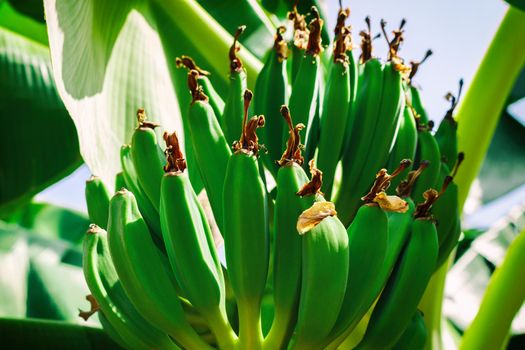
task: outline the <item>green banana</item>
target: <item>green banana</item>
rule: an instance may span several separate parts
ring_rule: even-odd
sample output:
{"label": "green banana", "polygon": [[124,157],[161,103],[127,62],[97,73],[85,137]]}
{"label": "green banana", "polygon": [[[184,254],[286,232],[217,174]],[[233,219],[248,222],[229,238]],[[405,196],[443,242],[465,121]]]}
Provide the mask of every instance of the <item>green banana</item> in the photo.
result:
{"label": "green banana", "polygon": [[428,334],[422,313],[418,310],[413,316],[408,326],[403,333],[392,349],[393,350],[420,350],[424,348]]}
{"label": "green banana", "polygon": [[177,68],[185,67],[190,71],[194,70],[198,72],[197,81],[200,86],[201,86],[204,93],[209,99],[208,101],[214,112],[218,122],[222,125],[222,117],[224,109],[225,104],[221,97],[214,88],[209,78],[210,73],[203,69],[198,66],[191,57],[184,55],[176,58],[176,64]]}
{"label": "green banana", "polygon": [[268,213],[268,202],[266,189],[259,175],[259,169],[257,158],[259,147],[256,128],[264,126],[264,116],[254,116],[248,121],[247,117],[249,107],[253,94],[247,89],[244,95],[244,115],[240,139],[233,146],[234,152],[229,160],[224,183],[224,212],[223,229],[228,273],[233,291],[237,300],[239,319],[239,349],[257,349],[261,347],[262,339],[260,312],[261,301],[264,293],[269,260]]}
{"label": "green banana", "polygon": [[[410,171],[407,176],[398,186],[396,191],[398,196],[408,203],[408,208],[406,212],[392,212],[388,213],[388,238],[387,249],[383,266],[379,280],[385,281],[391,273],[400,253],[408,238],[413,221],[415,210],[415,205],[413,201],[410,197],[411,190],[416,180],[427,167],[429,162],[422,162],[417,170]],[[375,290],[380,291],[384,286],[384,285],[376,285]],[[408,168],[398,173],[397,177],[402,176]],[[390,183],[394,182],[391,176]]]}
{"label": "green banana", "polygon": [[98,315],[99,321],[105,333],[114,341],[120,346],[123,348],[129,348],[133,347],[133,342],[129,343],[123,338],[118,334],[118,332],[114,326],[110,323],[108,319],[104,314],[103,312],[99,312]]}
{"label": "green banana", "polygon": [[439,194],[440,200],[435,203],[432,211],[437,221],[438,241],[440,245],[446,240],[454,225],[456,217],[459,215],[459,210],[457,202],[457,185],[453,184],[453,179],[448,170],[448,166],[442,163],[441,168],[443,183],[441,190]]}
{"label": "green banana", "polygon": [[[305,54],[302,60],[292,87],[292,92],[290,96],[289,105],[290,112],[295,117],[297,122],[306,125],[305,140],[305,159],[310,161],[317,145],[319,122],[319,117],[316,113],[319,91],[319,81],[321,80],[320,63],[320,55],[323,50],[321,43],[321,34],[323,22],[316,8],[312,7],[313,18],[309,25],[309,36]],[[287,139],[288,133],[283,130],[282,138],[283,142]]]}
{"label": "green banana", "polygon": [[420,160],[425,160],[429,162],[428,168],[418,179],[413,187],[412,198],[416,201],[421,200],[424,192],[430,188],[436,187],[440,175],[441,159],[439,147],[434,137],[431,133],[434,124],[431,120],[426,124],[422,124],[420,118],[418,121],[418,138],[417,153]]}
{"label": "green banana", "polygon": [[236,336],[228,323],[225,308],[225,290],[221,267],[215,248],[210,228],[203,214],[203,210],[185,172],[186,166],[176,134],[169,134],[165,133],[163,137],[166,141],[168,163],[164,169],[166,173],[162,179],[161,188],[160,214],[163,235],[169,260],[175,276],[187,298],[196,309],[206,318],[221,348],[232,348],[236,340]]}
{"label": "green banana", "polygon": [[440,267],[447,261],[450,254],[456,246],[458,244],[458,240],[460,236],[462,231],[461,226],[461,218],[458,216],[454,218],[454,224],[451,229],[448,233],[446,238],[441,244],[439,248],[439,254],[436,265],[436,271]]}
{"label": "green banana", "polygon": [[432,189],[425,192],[425,202],[417,205],[414,222],[412,224],[410,237],[374,309],[364,337],[356,348],[360,350],[367,349],[387,349],[393,347],[399,339],[409,324],[412,317],[417,310],[417,306],[433,273],[437,258],[438,250],[437,230],[429,211],[432,205],[438,197],[437,192]]}
{"label": "green banana", "polygon": [[91,225],[84,239],[83,246],[83,270],[88,287],[99,305],[101,310],[121,338],[125,339],[126,345],[134,349],[179,349],[168,336],[153,326],[139,314],[130,301],[123,289],[123,285],[117,276],[108,245],[106,232],[95,225]]}
{"label": "green banana", "polygon": [[[386,280],[388,274],[385,273],[385,260],[389,252],[387,248],[389,243],[389,225],[386,211],[401,212],[406,212],[409,208],[406,202],[394,196],[386,196],[384,191],[389,185],[392,178],[396,176],[410,165],[410,161],[404,160],[396,170],[390,176],[384,168],[378,172],[374,184],[367,195],[363,199],[366,203],[360,207],[353,221],[347,230],[349,239],[350,253],[349,260],[348,285],[337,321],[330,334],[325,341],[324,347],[332,342],[336,346],[340,344],[355,327],[373,304]],[[390,254],[394,255],[393,248]]]}
{"label": "green banana", "polygon": [[[417,145],[417,133],[416,118],[410,106],[407,103],[403,111],[403,115],[400,119],[399,129],[393,149],[390,153],[387,168],[390,169],[394,168],[403,159],[414,159],[415,157]],[[407,174],[404,174],[410,170],[406,169],[404,173],[399,176],[392,180],[389,193],[393,193],[401,181]]]}
{"label": "green banana", "polygon": [[274,44],[267,57],[263,68],[257,78],[256,83],[254,105],[254,111],[265,116],[265,127],[261,133],[261,141],[267,149],[268,153],[261,155],[261,159],[275,177],[278,169],[276,162],[277,156],[282,150],[282,140],[281,136],[284,130],[284,123],[279,113],[278,107],[288,103],[289,88],[286,69],[287,49],[287,45],[282,36],[286,29],[282,26],[277,29],[275,37]]}
{"label": "green banana", "polygon": [[461,233],[461,224],[458,200],[458,186],[453,180],[456,173],[464,158],[464,155],[461,151],[457,156],[457,161],[452,174],[448,170],[448,166],[444,163],[441,165],[442,169],[443,185],[439,195],[440,200],[435,203],[433,207],[433,213],[437,221],[437,227],[439,247],[438,261],[436,265],[436,270],[444,263],[455,246]]}
{"label": "green banana", "polygon": [[[402,39],[402,28],[405,22],[401,22],[400,30],[394,31],[395,38],[388,42],[390,47],[389,60],[383,67],[377,59],[372,58],[371,49],[372,40],[369,26],[368,32],[361,32],[363,52],[361,59],[363,65],[362,76],[359,83],[360,87],[356,99],[355,120],[349,145],[343,157],[343,176],[336,202],[341,214],[341,220],[346,224],[350,223],[359,207],[360,197],[365,195],[373,180],[373,174],[387,162],[388,155],[396,136],[399,117],[402,113],[404,106],[402,75],[405,74],[406,69],[397,56],[397,50]],[[382,28],[386,38],[385,24],[382,20]],[[370,21],[367,17],[367,25],[371,26]]]}
{"label": "green banana", "polygon": [[[386,251],[383,264],[375,279],[375,283],[368,287],[369,298],[375,298],[383,288],[408,237],[413,220],[413,216],[415,209],[414,201],[409,197],[414,182],[428,164],[424,161],[417,170],[409,172],[408,177],[399,184],[397,191],[397,195],[403,199],[408,204],[408,208],[406,212],[388,212],[388,234]],[[361,319],[358,324],[353,324],[343,333],[333,340],[327,348],[328,350],[337,348],[341,344],[355,331],[363,321],[366,316],[371,314],[374,305],[372,305]],[[405,171],[401,169],[396,176],[392,178],[393,173],[388,180],[390,182]],[[371,299],[367,299],[363,306],[369,305]],[[402,161],[401,164],[408,164],[407,161]]]}
{"label": "green banana", "polygon": [[[116,174],[115,179],[115,192],[121,189],[126,187],[126,184],[123,172],[120,172]],[[109,205],[109,200],[108,203]]]}
{"label": "green banana", "polygon": [[91,221],[103,229],[107,229],[110,196],[109,191],[100,178],[96,176],[91,176],[86,182],[85,191],[85,195],[88,213],[88,215]]}
{"label": "green banana", "polygon": [[421,123],[426,125],[429,121],[428,115],[426,111],[422,102],[419,90],[416,86],[413,85],[413,79],[419,69],[420,65],[424,63],[433,53],[431,50],[427,50],[422,60],[418,61],[411,61],[410,63],[411,67],[410,72],[408,79],[410,83],[409,88],[407,92],[407,96],[410,101],[410,105],[414,108],[415,112],[414,114],[419,116],[420,122]]}
{"label": "green banana", "polygon": [[172,337],[183,347],[209,349],[207,345],[192,328],[187,321],[183,308],[177,294],[177,283],[163,255],[157,247],[151,237],[148,228],[139,211],[135,198],[131,192],[124,189],[115,194],[110,203],[110,216],[108,228],[108,243],[114,265],[119,278],[130,300],[143,317],[156,327]]}
{"label": "green banana", "polygon": [[293,35],[292,54],[292,58],[290,61],[289,59],[291,83],[294,84],[296,78],[299,70],[300,65],[306,50],[308,41],[309,33],[310,33],[306,22],[305,15],[300,14],[297,9],[297,4],[294,4],[292,11],[288,12],[288,19],[292,21],[294,29]]}
{"label": "green banana", "polygon": [[454,96],[449,92],[446,97],[451,101],[451,105],[444,118],[441,122],[434,136],[438,144],[440,151],[442,161],[447,165],[449,169],[452,169],[456,163],[458,151],[457,128],[457,123],[452,116],[460,97],[463,85],[463,80],[461,79],[459,83],[459,88],[458,95]]}
{"label": "green banana", "polygon": [[[178,69],[173,71],[172,76],[174,86],[177,97],[180,113],[181,115],[185,145],[184,149],[189,170],[188,174],[190,178],[193,187],[196,193],[200,193],[204,189],[204,185],[200,173],[191,140],[192,137],[189,126],[189,118],[190,106],[192,99],[192,93],[188,94],[188,72],[191,71],[191,67],[196,67],[196,80],[204,85],[204,84],[209,82],[209,78],[203,74],[208,73],[196,65],[192,58],[186,56],[182,56],[175,59],[176,68],[187,67],[188,71]],[[220,117],[215,113],[216,118],[218,118],[218,123],[221,123]],[[213,89],[211,84],[207,86]]]}
{"label": "green banana", "polygon": [[146,194],[142,186],[140,185],[136,169],[132,159],[132,155],[131,146],[127,145],[122,145],[120,153],[121,166],[123,170],[123,175],[126,185],[125,187],[132,192],[135,196],[139,205],[139,209],[150,230],[155,236],[157,239],[161,239],[162,235],[160,225],[160,219],[159,214]]}
{"label": "green banana", "polygon": [[139,109],[137,113],[138,126],[132,137],[131,150],[132,157],[136,172],[141,186],[155,208],[158,212],[160,204],[160,183],[163,173],[162,169],[164,164],[164,154],[159,145],[154,130],[159,125],[154,123],[146,121],[146,115],[143,109]]}
{"label": "green banana", "polygon": [[[323,169],[323,181],[325,185],[325,197],[329,199],[331,196],[333,183],[336,167],[341,155],[343,146],[346,128],[346,124],[349,120],[348,115],[348,111],[352,104],[351,97],[354,95],[351,89],[352,87],[350,82],[354,79],[355,70],[355,63],[348,59],[347,51],[351,50],[352,45],[350,27],[344,27],[345,20],[349,15],[350,11],[341,9],[339,12],[338,23],[336,27],[336,41],[334,45],[333,58],[326,86],[321,117],[320,126],[321,132],[319,140],[319,148],[317,158],[318,167]],[[352,62],[354,66],[350,67]]]}
{"label": "green banana", "polygon": [[219,124],[216,119],[208,98],[203,91],[197,80],[198,72],[191,70],[188,74],[188,84],[193,98],[190,108],[188,120],[191,137],[191,141],[199,169],[211,206],[214,216],[220,230],[222,230],[223,212],[222,198],[223,194],[224,179],[226,172],[228,161],[231,155],[231,151],[226,140]]}
{"label": "green banana", "polygon": [[300,214],[314,203],[312,196],[299,197],[295,194],[308,182],[308,177],[301,166],[304,160],[301,154],[301,145],[299,132],[304,128],[304,124],[297,124],[294,128],[289,109],[283,105],[280,110],[288,126],[289,136],[287,147],[278,163],[280,167],[277,176],[277,194],[275,203],[274,226],[275,233],[273,250],[273,299],[275,310],[272,326],[263,344],[264,349],[285,349],[296,324],[301,282],[301,265],[302,247],[301,238],[296,232],[296,224]]}
{"label": "green banana", "polygon": [[241,128],[243,117],[243,94],[247,87],[247,76],[241,60],[237,55],[237,53],[240,49],[238,42],[238,38],[244,31],[246,27],[244,26],[239,26],[234,36],[234,41],[229,52],[230,66],[230,74],[229,78],[230,82],[228,94],[224,107],[222,128],[227,141],[231,145],[242,132]]}
{"label": "green banana", "polygon": [[297,223],[297,229],[302,236],[302,262],[301,285],[297,323],[288,349],[318,349],[330,332],[335,323],[344,298],[347,285],[347,278],[349,270],[349,239],[344,226],[337,217],[334,204],[326,201],[320,196],[312,206],[301,214]]}

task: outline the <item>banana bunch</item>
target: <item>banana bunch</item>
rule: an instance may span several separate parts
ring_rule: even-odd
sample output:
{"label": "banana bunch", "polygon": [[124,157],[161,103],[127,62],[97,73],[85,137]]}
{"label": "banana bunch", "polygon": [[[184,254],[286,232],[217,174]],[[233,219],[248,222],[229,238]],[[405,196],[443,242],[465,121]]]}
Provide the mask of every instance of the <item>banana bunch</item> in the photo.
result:
{"label": "banana bunch", "polygon": [[452,104],[435,134],[422,104],[418,90],[411,81],[430,50],[421,61],[407,64],[399,57],[405,21],[390,36],[381,20],[382,35],[390,47],[385,62],[372,55],[373,40],[370,18],[366,18],[366,30],[360,31],[362,55],[354,56],[348,8],[339,10],[333,45],[322,45],[323,20],[314,6],[309,14],[288,13],[294,28],[290,50],[284,25],[278,28],[253,92],[247,89],[247,75],[240,58],[238,40],[245,27],[238,28],[230,52],[230,87],[224,99],[215,91],[208,73],[187,56],[177,57],[177,65],[188,70],[187,81],[191,99],[184,123],[188,164],[176,132],[164,132],[161,143],[156,124],[149,121],[143,108],[137,111],[138,125],[129,144],[121,147],[121,168],[114,196],[95,175],[86,182],[86,199],[92,224],[84,239],[84,273],[94,301],[87,316],[98,311],[102,326],[115,341],[129,349],[344,349],[345,340],[363,323],[366,329],[357,349],[422,349],[426,340],[425,317],[417,308],[433,272],[447,260],[461,232],[457,185],[452,180],[464,156],[457,148],[457,125],[452,116],[460,96],[447,95]]}

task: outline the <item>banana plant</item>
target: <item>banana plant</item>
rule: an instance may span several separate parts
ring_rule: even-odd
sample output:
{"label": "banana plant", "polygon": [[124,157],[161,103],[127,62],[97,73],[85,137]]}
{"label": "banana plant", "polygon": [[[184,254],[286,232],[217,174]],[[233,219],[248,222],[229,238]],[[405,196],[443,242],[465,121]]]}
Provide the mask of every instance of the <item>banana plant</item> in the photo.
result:
{"label": "banana plant", "polygon": [[[443,266],[461,232],[458,207],[433,205],[445,193],[458,198],[460,208],[484,154],[473,146],[472,118],[483,113],[474,105],[486,92],[481,86],[491,68],[506,63],[508,73],[490,107],[497,116],[523,62],[524,51],[507,41],[509,28],[521,31],[522,11],[512,8],[508,13],[460,110],[459,143],[440,143],[439,134],[431,135],[432,123],[424,118],[423,106],[416,103],[417,90],[406,86],[403,79],[409,70],[396,54],[402,41],[403,22],[390,41],[382,22],[389,49],[387,64],[378,61],[371,56],[372,30],[361,32],[363,52],[358,63],[363,70],[345,70],[346,54],[350,46],[341,8],[333,60],[342,66],[349,96],[341,96],[350,126],[337,131],[352,142],[316,143],[328,117],[323,100],[330,106],[330,88],[338,78],[336,64],[319,58],[326,33],[321,13],[312,8],[308,32],[296,22],[293,62],[286,68],[283,56],[261,62],[275,32],[275,47],[280,40],[276,17],[268,17],[257,1],[225,2],[242,13],[259,29],[241,34],[233,20],[216,21],[211,15],[220,13],[213,1],[137,1],[127,2],[48,0],[44,1],[56,86],[74,121],[79,135],[81,153],[93,172],[101,176],[103,182],[90,181],[86,193],[91,219],[100,226],[90,228],[84,242],[84,271],[90,289],[100,303],[100,319],[107,333],[118,343],[131,348],[176,347],[265,348],[289,343],[292,348],[338,347],[360,331],[359,348],[392,347],[405,348],[417,338],[421,347],[425,343],[423,329],[431,332],[428,339],[439,339],[441,292],[445,267],[436,272],[420,305],[426,316],[417,312],[418,303],[434,269]],[[276,234],[270,220],[276,192],[268,193],[265,166],[274,177],[281,171],[266,159],[260,163],[257,129],[276,121],[259,116],[250,118],[252,93],[246,87],[268,93],[270,79],[258,86],[257,74],[277,70],[279,82],[292,78],[289,110],[281,108],[289,132],[280,126],[263,136],[287,145],[279,166],[295,159],[298,173],[309,163],[312,179],[296,192],[302,197],[313,196],[316,200],[297,217],[301,248],[302,282],[294,286],[293,302],[283,310],[296,316],[274,329],[280,339],[268,337],[260,325],[271,316],[258,313],[275,286],[265,280],[281,267],[271,263],[274,245],[269,238]],[[371,222],[380,225],[385,244],[389,217],[413,211],[402,235],[407,246],[402,250],[375,252],[395,261],[395,267],[384,271],[359,300],[355,298],[355,274],[349,273],[354,258],[370,246],[358,239]],[[334,204],[321,194],[322,172],[311,162],[303,162],[300,131],[305,129],[305,160],[315,159],[317,147],[343,161],[343,177],[334,182]],[[383,169],[372,179],[376,170],[390,161],[390,147],[405,141],[399,129],[405,116],[419,118],[416,123],[404,123],[418,138],[414,170],[404,159],[391,176]],[[225,236],[227,270],[220,266],[208,219]],[[394,178],[408,171],[407,181],[399,183],[418,205],[385,193]],[[216,298],[203,297],[187,267],[198,253],[200,277]],[[166,298],[149,268],[138,261],[155,262],[155,271],[164,271],[174,297]],[[204,187],[209,197],[212,212],[206,215],[194,192]],[[496,125],[495,118],[485,114],[488,126],[480,140],[485,149]],[[230,113],[242,123],[238,138],[227,133]],[[315,291],[335,280],[338,288],[323,288],[327,305],[315,303]],[[220,164],[227,181],[223,184],[210,176],[214,164]],[[165,133],[166,151],[156,143],[160,136],[158,125],[183,134]],[[216,157],[201,146],[219,140],[222,152]],[[462,157],[455,161],[458,149],[473,155],[468,166],[459,167]],[[262,4],[282,17],[285,1]],[[115,183],[132,190],[121,189],[111,201],[105,187]],[[437,226],[430,212],[432,205],[440,223],[451,217],[449,229]],[[184,140],[190,166],[198,169],[185,176]],[[191,71],[178,69],[188,53],[195,61],[183,65]],[[427,251],[425,263],[415,263],[419,251]],[[325,87],[323,68],[334,74]],[[183,221],[173,220],[173,212],[188,214]],[[395,308],[405,298],[410,307],[402,311]],[[228,96],[221,116],[220,95]],[[511,262],[510,274],[516,273],[519,265]],[[293,126],[290,113],[303,123]],[[318,254],[323,255],[323,268],[318,268]],[[286,87],[278,99],[287,102]],[[410,283],[413,275],[420,276],[418,284]],[[443,184],[441,191],[426,190]],[[214,134],[202,133],[202,125]],[[225,79],[225,71],[231,71],[230,80]],[[308,39],[301,47],[300,35]],[[348,301],[360,303],[350,309]],[[192,126],[197,115],[201,124]],[[265,101],[271,111],[272,98]],[[457,105],[454,97],[450,115]],[[301,18],[296,9],[291,17]],[[277,185],[277,199],[283,189]],[[371,118],[352,119],[365,114]],[[182,244],[192,251],[179,250]],[[238,215],[248,208],[250,214]],[[246,231],[254,235],[246,240]],[[240,81],[240,88],[230,81]]]}

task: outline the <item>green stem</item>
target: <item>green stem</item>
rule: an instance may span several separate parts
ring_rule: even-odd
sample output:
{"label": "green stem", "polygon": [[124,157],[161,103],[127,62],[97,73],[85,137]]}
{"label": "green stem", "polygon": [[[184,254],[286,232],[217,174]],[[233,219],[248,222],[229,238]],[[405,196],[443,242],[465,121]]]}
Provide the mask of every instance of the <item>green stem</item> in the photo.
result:
{"label": "green stem", "polygon": [[[478,69],[470,87],[461,105],[457,115],[458,125],[458,150],[465,152],[465,161],[459,170],[455,180],[459,188],[459,205],[461,212],[471,185],[478,173],[496,128],[498,120],[508,96],[525,62],[525,45],[517,38],[525,34],[525,12],[510,7],[500,25]],[[444,264],[434,275],[428,287],[421,304],[426,319],[429,323],[429,339],[425,349],[441,349],[441,338],[436,341],[436,337],[441,337],[441,309],[448,264]]]}
{"label": "green stem", "polygon": [[455,180],[459,188],[459,202],[462,209],[471,185],[478,173],[489,146],[505,103],[514,84],[525,63],[525,46],[522,40],[516,39],[525,36],[525,13],[511,6],[502,21],[498,30],[481,63],[460,107],[457,117],[458,125],[458,150],[465,152],[465,160],[459,170]]}
{"label": "green stem", "polygon": [[442,335],[441,331],[442,315],[441,315],[444,290],[444,283],[449,265],[448,263],[444,263],[434,274],[431,279],[419,304],[419,308],[423,313],[425,322],[428,332],[425,349],[442,349]]}
{"label": "green stem", "polygon": [[235,333],[231,327],[226,317],[219,309],[210,312],[206,315],[211,329],[214,334],[220,349],[233,349],[237,341],[237,337]]}
{"label": "green stem", "polygon": [[248,301],[242,300],[238,300],[239,330],[238,349],[243,349],[258,350],[262,349],[263,338],[261,325],[260,310],[260,302],[254,300]]}
{"label": "green stem", "polygon": [[[211,16],[194,0],[155,0],[160,7],[164,9],[181,31],[191,40],[199,44],[195,46],[203,56],[210,58],[209,63],[219,72],[229,72],[228,52],[233,42],[233,37]],[[238,54],[242,61],[247,72],[248,80],[248,88],[253,89],[255,84],[255,80],[262,67],[261,63],[248,49],[242,48]]]}
{"label": "green stem", "polygon": [[458,350],[489,349],[502,349],[510,329],[512,321],[525,299],[525,280],[523,277],[525,274],[525,229],[514,240],[511,244],[502,263],[495,271],[490,280],[478,312],[474,320],[464,334]]}

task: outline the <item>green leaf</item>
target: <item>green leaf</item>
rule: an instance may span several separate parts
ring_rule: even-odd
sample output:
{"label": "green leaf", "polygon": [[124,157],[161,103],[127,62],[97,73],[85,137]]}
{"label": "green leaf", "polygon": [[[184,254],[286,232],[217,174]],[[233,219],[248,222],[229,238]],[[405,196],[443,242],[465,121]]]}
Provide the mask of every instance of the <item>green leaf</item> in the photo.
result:
{"label": "green leaf", "polygon": [[510,104],[521,99],[525,97],[525,67],[523,68],[521,72],[517,79],[515,84],[511,92],[511,94],[509,104]]}
{"label": "green leaf", "polygon": [[[45,35],[45,27],[35,22],[30,25],[25,26],[29,20],[13,11],[5,1],[0,6],[0,80],[0,109],[2,113],[2,127],[0,131],[0,213],[4,214],[27,200],[38,192],[72,172],[81,162],[75,128],[57,93],[52,76],[48,48],[40,42],[42,30]],[[13,33],[12,29],[21,29]]]}
{"label": "green leaf", "polygon": [[[28,317],[62,320],[74,323],[85,323],[78,315],[78,309],[84,307],[89,310],[89,305],[85,300],[85,296],[90,294],[85,282],[81,267],[61,263],[57,264],[38,257],[35,257],[30,260],[30,269],[27,279],[28,283],[27,316]],[[91,318],[88,322],[92,323]]]}
{"label": "green leaf", "polygon": [[[499,266],[503,260],[509,246],[514,239],[525,227],[525,206],[523,205],[512,210],[507,217],[502,219],[487,231],[473,241],[468,251],[464,253],[451,269],[448,275],[445,293],[446,297],[444,301],[444,313],[459,329],[464,330],[471,322],[476,314],[491,276],[495,267]],[[525,308],[523,308],[512,324],[512,334],[525,334]]]}
{"label": "green leaf", "polygon": [[15,1],[10,4],[9,2],[0,0],[0,26],[13,32],[17,33],[26,38],[37,42],[45,46],[48,46],[48,39],[45,25],[36,21],[32,18],[24,15],[17,11],[13,3],[22,5],[22,1]]}
{"label": "green leaf", "polygon": [[[224,0],[220,1],[212,0],[198,0],[199,4],[213,17],[232,35],[234,34],[239,25],[246,25],[246,29],[239,41],[260,59],[265,55],[273,43],[273,33],[275,32],[276,26],[266,15],[263,9],[256,0],[246,0],[242,1],[234,0]],[[237,14],[232,17],[232,13]]]}
{"label": "green leaf", "polygon": [[10,349],[74,349],[78,350],[99,349],[120,349],[120,347],[109,338],[102,329],[74,325],[63,322],[45,320],[23,319],[25,320],[18,319],[0,318],[0,344],[8,344]]}
{"label": "green leaf", "polygon": [[[9,225],[0,221],[0,317],[36,317],[49,319],[62,320],[74,323],[86,324],[78,315],[78,308],[90,308],[85,298],[89,292],[82,273],[82,258],[80,249],[65,241],[44,239],[37,233],[32,232],[15,225]],[[98,322],[96,317],[89,320],[87,324],[96,326]]]}
{"label": "green leaf", "polygon": [[16,238],[14,235],[7,235],[3,233],[0,239],[0,316],[23,317],[26,315],[27,276],[29,269],[29,252],[26,240]]}
{"label": "green leaf", "polygon": [[[193,56],[200,65],[213,73],[214,82],[225,87],[228,70],[227,52],[233,41],[232,37],[194,1],[122,1],[87,0],[80,2],[73,0],[45,0],[45,7],[54,75],[61,96],[75,122],[79,136],[81,153],[93,174],[102,177],[111,188],[114,180],[114,174],[120,170],[119,151],[121,144],[129,142],[136,123],[135,111],[141,107],[145,108],[151,120],[159,122],[164,130],[177,130],[182,138],[182,124],[179,109],[188,107],[178,105],[174,84],[175,55],[186,54]],[[242,49],[240,54],[253,84],[261,64],[248,50]],[[188,91],[182,82],[179,86],[179,95]]]}
{"label": "green leaf", "polygon": [[10,5],[14,8],[19,12],[31,18],[36,21],[44,23],[45,21],[43,7],[43,2],[39,0],[9,0]]}
{"label": "green leaf", "polygon": [[525,183],[525,127],[506,112],[504,112],[498,124],[479,174],[479,178],[482,190],[482,202],[487,203],[509,192],[515,188]]}
{"label": "green leaf", "polygon": [[16,224],[34,232],[38,234],[42,237],[46,237],[50,239],[59,239],[71,242],[76,245],[81,243],[83,236],[88,228],[90,222],[86,215],[68,209],[59,207],[51,204],[43,203],[36,203],[32,202],[19,208],[4,221]]}

